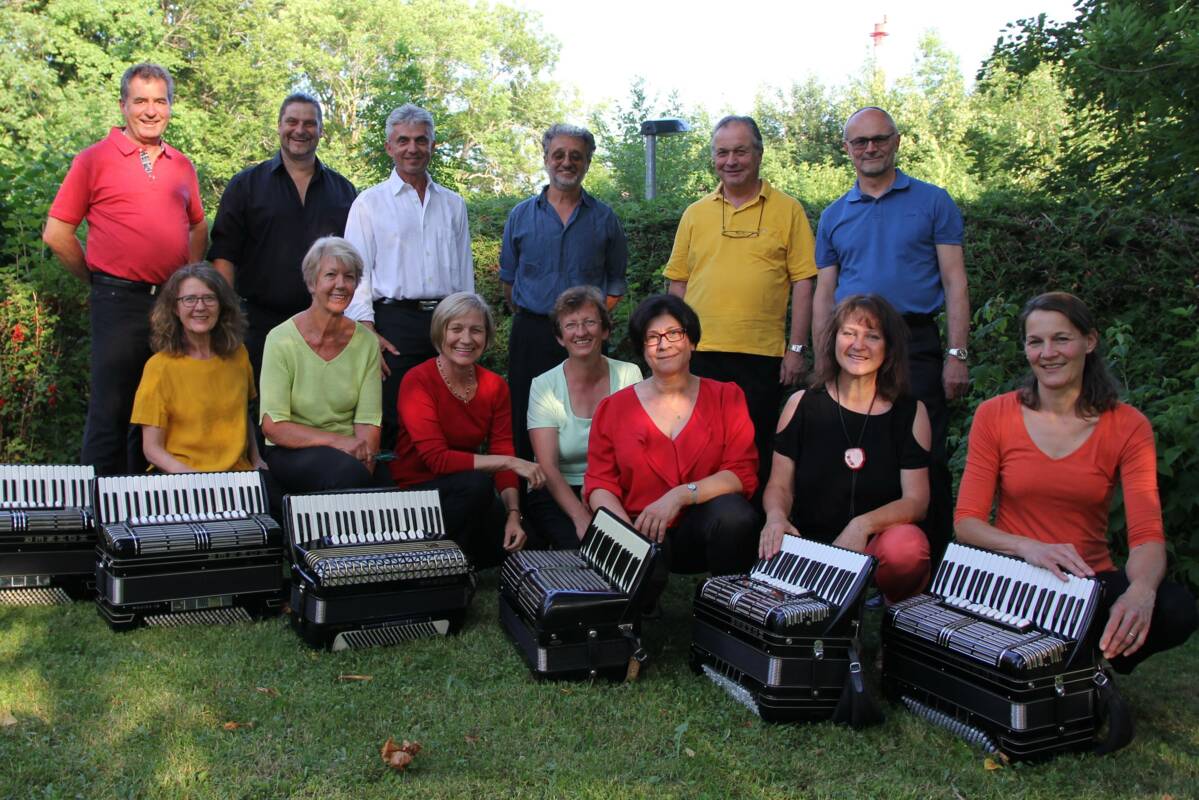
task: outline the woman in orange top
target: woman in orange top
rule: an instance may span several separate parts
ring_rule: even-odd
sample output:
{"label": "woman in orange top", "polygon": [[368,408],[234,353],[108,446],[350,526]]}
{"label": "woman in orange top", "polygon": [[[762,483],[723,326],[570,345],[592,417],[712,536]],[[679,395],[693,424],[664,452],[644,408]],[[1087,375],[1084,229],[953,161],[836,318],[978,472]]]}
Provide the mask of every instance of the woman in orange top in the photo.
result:
{"label": "woman in orange top", "polygon": [[[1156,460],[1152,429],[1142,413],[1118,401],[1118,390],[1101,356],[1098,330],[1085,303],[1070,294],[1055,292],[1040,295],[1027,303],[1021,316],[1025,353],[1032,372],[1019,390],[985,401],[976,411],[970,432],[968,456],[955,514],[955,528],[958,540],[1020,558],[1064,578],[1064,573],[1097,578],[1104,584],[1102,612],[1108,615],[1099,646],[1118,672],[1127,673],[1150,654],[1182,644],[1197,625],[1195,601],[1183,586],[1165,580],[1166,554],[1156,478]],[[1107,545],[1108,508],[1117,480],[1122,484],[1127,521],[1129,556],[1123,569],[1116,568]],[[993,525],[989,521],[995,493],[999,495]]]}

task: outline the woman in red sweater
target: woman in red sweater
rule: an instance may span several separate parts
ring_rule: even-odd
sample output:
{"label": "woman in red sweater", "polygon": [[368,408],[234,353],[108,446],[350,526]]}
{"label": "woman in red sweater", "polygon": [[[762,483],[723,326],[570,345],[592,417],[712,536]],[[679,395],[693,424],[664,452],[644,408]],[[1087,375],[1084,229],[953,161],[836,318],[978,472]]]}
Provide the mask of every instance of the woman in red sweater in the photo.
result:
{"label": "woman in red sweater", "polygon": [[[955,514],[955,531],[960,541],[1018,557],[1057,575],[1096,576],[1104,585],[1102,612],[1108,616],[1098,645],[1117,671],[1126,673],[1151,654],[1182,644],[1197,625],[1195,601],[1183,586],[1165,580],[1166,554],[1157,484],[1154,439],[1148,420],[1138,411],[1118,401],[1118,389],[1101,356],[1098,330],[1086,305],[1071,294],[1056,292],[1034,297],[1021,314],[1025,353],[1032,373],[1018,390],[983,402],[976,411],[970,432],[968,455]],[[1129,556],[1122,570],[1115,566],[1107,544],[1108,508],[1117,480],[1121,483],[1126,513]],[[993,524],[989,521],[995,494],[999,493]]]}
{"label": "woman in red sweater", "polygon": [[668,294],[645,298],[629,319],[629,338],[642,352],[652,375],[601,400],[594,414],[590,434],[583,496],[593,510],[603,506],[632,524],[640,533],[662,545],[664,570],[652,579],[659,591],[665,585],[666,569],[677,572],[739,573],[751,567],[756,551],[757,517],[748,501],[757,487],[757,450],[743,392],[737,385],[699,378],[689,371],[690,357],[701,337],[698,315],[681,299]]}
{"label": "woman in red sweater", "polygon": [[501,376],[476,364],[494,337],[495,329],[491,309],[479,295],[462,291],[444,298],[433,312],[430,338],[439,355],[413,368],[403,377],[397,403],[399,426],[394,461],[389,465],[392,477],[401,489],[438,489],[447,532],[467,554],[477,569],[499,564],[505,553],[522,549],[526,539],[519,512],[518,475],[536,489],[544,483],[544,473],[538,465],[514,456],[509,388]]}

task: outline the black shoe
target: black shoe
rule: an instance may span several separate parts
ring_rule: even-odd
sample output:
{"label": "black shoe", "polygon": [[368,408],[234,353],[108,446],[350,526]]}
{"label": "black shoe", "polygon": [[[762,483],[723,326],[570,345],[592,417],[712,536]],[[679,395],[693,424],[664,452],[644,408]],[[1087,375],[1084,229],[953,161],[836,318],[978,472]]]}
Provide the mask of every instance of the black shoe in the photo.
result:
{"label": "black shoe", "polygon": [[865,610],[874,612],[881,611],[885,608],[885,601],[883,595],[880,593],[876,593],[865,601]]}

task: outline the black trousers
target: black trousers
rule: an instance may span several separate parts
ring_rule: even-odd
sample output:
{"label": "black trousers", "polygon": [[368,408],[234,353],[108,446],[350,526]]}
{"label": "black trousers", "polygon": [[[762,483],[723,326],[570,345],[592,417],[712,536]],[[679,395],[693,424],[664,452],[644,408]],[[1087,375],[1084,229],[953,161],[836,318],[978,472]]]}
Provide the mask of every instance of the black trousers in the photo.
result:
{"label": "black trousers", "polygon": [[[1142,647],[1130,656],[1119,656],[1111,660],[1112,669],[1121,674],[1129,674],[1145,659],[1154,654],[1183,644],[1196,629],[1199,622],[1195,599],[1185,587],[1173,581],[1166,580],[1159,586],[1148,635]],[[1098,623],[1099,631],[1106,624],[1111,606],[1129,587],[1129,580],[1123,569],[1096,574],[1103,587]]]}
{"label": "black trousers", "polygon": [[755,441],[759,456],[758,474],[759,485],[752,499],[753,506],[760,511],[762,494],[769,476],[773,454],[773,443],[783,397],[783,387],[779,381],[781,358],[751,354],[709,351],[697,351],[692,355],[691,370],[696,375],[720,381],[736,383],[745,393],[750,418],[754,425]]}
{"label": "black trousers", "polygon": [[460,546],[476,569],[484,569],[501,564],[506,554],[502,547],[506,510],[496,491],[493,476],[479,471],[472,470],[442,476],[423,483],[402,487],[407,490],[438,490],[443,518],[449,537]]}
{"label": "black trousers", "polygon": [[305,494],[326,491],[395,486],[384,464],[376,463],[372,474],[363,464],[352,456],[334,448],[325,446],[294,448],[266,446],[262,455],[270,468],[270,473],[285,494]]}
{"label": "black trousers", "polygon": [[929,506],[925,519],[920,525],[929,540],[932,567],[934,571],[951,537],[953,529],[952,479],[949,468],[946,441],[949,418],[949,410],[943,387],[944,354],[936,321],[930,316],[904,315],[911,333],[909,341],[910,394],[925,404],[930,420],[932,445],[929,472],[930,491]]}
{"label": "black trousers", "polygon": [[552,321],[546,316],[518,309],[512,321],[509,343],[508,382],[511,396],[513,436],[516,456],[530,461],[533,456],[527,425],[527,414],[531,382],[534,378],[561,363],[567,356],[565,349],[558,344]]}
{"label": "black trousers", "polygon": [[748,571],[756,558],[760,530],[758,514],[741,494],[725,494],[684,510],[673,527],[669,529],[660,547],[661,553],[647,589],[647,607],[651,607],[665,587],[670,573],[693,574],[708,571],[715,575],[740,574]]}
{"label": "black trousers", "polygon": [[144,366],[151,354],[149,346],[149,315],[156,298],[145,290],[94,283],[90,291],[90,330],[91,336],[90,393],[81,454],[81,463],[94,466],[97,475],[133,474],[142,472],[148,467],[142,451],[140,426],[130,426],[130,420],[134,399]]}
{"label": "black trousers", "polygon": [[298,309],[289,313],[258,305],[243,298],[242,307],[247,317],[248,324],[244,342],[254,373],[255,385],[260,386],[261,369],[266,336],[272,329],[304,309]]}
{"label": "black trousers", "polygon": [[385,338],[399,351],[399,356],[384,352],[383,357],[391,373],[383,380],[382,393],[382,409],[381,450],[394,450],[398,430],[398,418],[397,403],[401,381],[408,370],[436,355],[430,336],[432,311],[423,311],[377,302],[374,305],[376,331]]}
{"label": "black trousers", "polygon": [[[535,549],[552,547],[554,549],[578,549],[580,544],[573,521],[561,508],[547,489],[543,488],[528,492],[524,499],[524,510],[525,518],[528,523],[525,528]],[[581,494],[581,486],[570,486],[577,497]]]}

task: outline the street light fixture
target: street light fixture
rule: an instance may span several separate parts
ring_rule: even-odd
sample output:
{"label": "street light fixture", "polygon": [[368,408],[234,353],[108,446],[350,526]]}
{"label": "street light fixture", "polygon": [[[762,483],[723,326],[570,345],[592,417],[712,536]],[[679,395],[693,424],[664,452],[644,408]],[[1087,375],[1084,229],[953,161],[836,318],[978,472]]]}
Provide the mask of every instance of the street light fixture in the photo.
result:
{"label": "street light fixture", "polygon": [[666,118],[654,120],[647,120],[642,122],[640,132],[645,137],[646,159],[645,198],[650,201],[656,197],[656,141],[658,136],[663,136],[689,132],[693,129],[686,121],[678,118]]}

